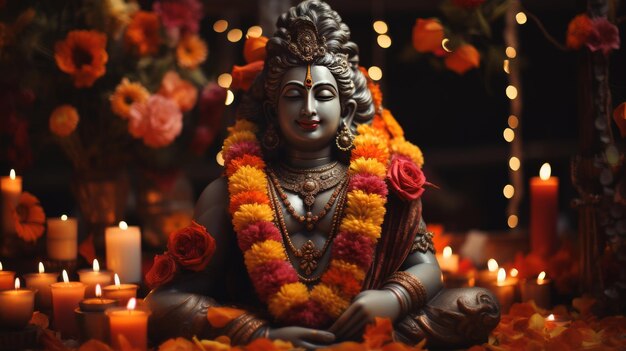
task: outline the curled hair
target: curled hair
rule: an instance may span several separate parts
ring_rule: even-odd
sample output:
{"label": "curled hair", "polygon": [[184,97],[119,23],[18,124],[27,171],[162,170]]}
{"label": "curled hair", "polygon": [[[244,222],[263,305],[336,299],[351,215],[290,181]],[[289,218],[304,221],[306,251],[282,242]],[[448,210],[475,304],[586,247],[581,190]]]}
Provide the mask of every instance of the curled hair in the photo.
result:
{"label": "curled hair", "polygon": [[325,38],[326,48],[325,54],[318,57],[311,63],[327,67],[334,77],[337,83],[342,110],[348,98],[356,101],[355,123],[368,123],[373,117],[375,112],[371,94],[368,88],[366,79],[358,68],[358,46],[350,40],[350,31],[347,25],[343,23],[341,17],[325,3],[317,0],[309,0],[301,2],[279,17],[277,21],[277,29],[274,35],[268,42],[266,47],[267,55],[263,72],[257,78],[247,95],[243,99],[238,112],[240,117],[253,119],[257,118],[262,112],[259,105],[266,102],[275,107],[277,103],[281,81],[285,72],[292,68],[306,64],[288,51],[289,37],[289,29],[292,23],[299,18],[309,19],[317,28],[318,35]]}

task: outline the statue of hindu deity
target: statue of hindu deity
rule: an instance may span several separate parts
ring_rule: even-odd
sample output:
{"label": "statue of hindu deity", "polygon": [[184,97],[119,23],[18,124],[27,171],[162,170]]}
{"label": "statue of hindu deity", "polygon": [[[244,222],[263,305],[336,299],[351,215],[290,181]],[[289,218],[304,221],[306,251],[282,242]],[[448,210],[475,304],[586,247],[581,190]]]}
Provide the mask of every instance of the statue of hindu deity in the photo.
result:
{"label": "statue of hindu deity", "polygon": [[[429,346],[460,347],[483,342],[500,319],[499,306],[491,293],[481,288],[443,289],[441,271],[435,258],[432,237],[422,219],[421,195],[427,183],[421,170],[423,157],[419,148],[405,140],[402,129],[389,112],[383,108],[379,91],[359,66],[358,46],[351,41],[349,28],[335,11],[320,0],[303,1],[279,17],[275,34],[267,41],[264,67],[244,96],[238,109],[237,119],[223,145],[224,175],[207,186],[197,203],[195,221],[206,228],[216,241],[215,253],[203,271],[180,274],[175,280],[153,291],[146,299],[152,310],[150,329],[155,340],[176,336],[214,337],[227,334],[235,344],[245,344],[258,337],[287,340],[299,347],[313,349],[360,338],[366,325],[379,316],[392,319],[398,340],[412,345],[426,338]],[[224,325],[210,325],[206,311],[216,306],[230,306],[246,311]]]}

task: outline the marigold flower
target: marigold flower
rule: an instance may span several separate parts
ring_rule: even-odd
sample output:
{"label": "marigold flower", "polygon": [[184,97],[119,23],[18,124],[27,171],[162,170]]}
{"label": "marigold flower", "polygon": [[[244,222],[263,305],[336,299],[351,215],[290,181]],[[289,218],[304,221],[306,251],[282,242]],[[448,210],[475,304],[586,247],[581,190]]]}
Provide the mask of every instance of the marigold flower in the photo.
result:
{"label": "marigold flower", "polygon": [[403,129],[394,117],[389,110],[385,109],[382,112],[381,116],[384,122],[385,122],[386,128],[391,135],[391,136],[395,138],[402,137],[404,136],[404,132]]}
{"label": "marigold flower", "polygon": [[36,242],[39,237],[44,233],[44,226],[46,218],[45,213],[38,199],[33,195],[28,192],[22,192],[19,197],[18,202],[12,213],[13,217],[15,230],[18,236],[27,242]]}
{"label": "marigold flower", "polygon": [[161,95],[169,98],[176,102],[182,112],[186,112],[192,109],[196,103],[198,94],[198,91],[193,84],[185,80],[181,79],[179,75],[174,71],[169,71],[164,76],[161,82],[161,85],[157,93]]}
{"label": "marigold flower", "polygon": [[253,244],[251,248],[244,253],[244,258],[245,264],[249,272],[259,265],[275,260],[286,260],[286,255],[283,247],[280,242],[273,240],[267,240],[259,243]]}
{"label": "marigold flower", "polygon": [[176,49],[176,54],[178,65],[187,69],[195,69],[200,64],[206,60],[208,53],[208,48],[205,42],[197,35],[190,34],[184,36],[179,42]]}
{"label": "marigold flower", "polygon": [[236,213],[242,205],[247,204],[254,204],[252,203],[261,204],[269,204],[269,199],[265,193],[258,191],[248,191],[236,194],[231,197],[229,205],[229,212],[232,214]]}
{"label": "marigold flower", "polygon": [[254,133],[250,131],[242,131],[234,133],[233,133],[225,139],[223,144],[223,148],[226,149],[230,148],[233,144],[239,143],[243,141],[256,141],[257,139]]}
{"label": "marigold flower", "polygon": [[163,147],[169,145],[180,133],[182,129],[182,114],[175,102],[169,99],[159,95],[154,95],[142,103],[136,103],[131,106],[128,126],[130,134],[137,138],[142,138],[144,143],[148,146],[155,148]]}
{"label": "marigold flower", "polygon": [[76,88],[91,87],[97,79],[105,74],[106,70],[105,66],[108,60],[108,55],[106,51],[106,35],[97,31],[75,30],[69,32],[65,40],[55,43],[55,60],[60,70],[72,76]]}
{"label": "marigold flower", "polygon": [[407,141],[403,138],[397,138],[392,140],[390,145],[392,152],[409,157],[418,167],[422,167],[424,163],[424,158],[421,149],[417,146]]}
{"label": "marigold flower", "polygon": [[381,231],[381,227],[369,221],[365,221],[359,218],[357,218],[351,215],[346,215],[340,226],[340,230],[354,233],[368,237],[376,240],[380,237]]}
{"label": "marigold flower", "polygon": [[260,221],[266,221],[270,222],[274,220],[273,212],[271,208],[268,204],[261,204],[254,203],[250,204],[242,204],[239,208],[234,214],[232,220],[234,228],[238,232],[244,228],[249,224],[254,223]]}
{"label": "marigold flower", "polygon": [[258,132],[258,127],[253,123],[248,120],[244,119],[238,119],[233,126],[227,128],[228,132],[232,134],[232,133],[242,131],[250,131],[254,133]]}
{"label": "marigold flower", "polygon": [[372,174],[382,179],[384,179],[386,172],[386,168],[384,164],[375,159],[371,159],[359,158],[360,159],[353,160],[350,165],[350,172],[354,174],[365,173]]}
{"label": "marigold flower", "polygon": [[309,297],[309,293],[307,287],[302,283],[298,282],[283,285],[277,294],[270,298],[268,302],[268,308],[274,316],[281,317],[292,308],[297,305],[305,303]]}
{"label": "marigold flower", "polygon": [[335,289],[323,283],[320,283],[313,288],[311,292],[311,299],[318,302],[331,317],[336,318],[348,307],[349,303],[350,302],[340,297],[339,292]]}
{"label": "marigold flower", "polygon": [[130,111],[132,104],[145,102],[150,96],[150,94],[147,89],[137,82],[130,82],[127,78],[123,78],[120,84],[116,88],[110,98],[111,108],[113,112],[120,117],[126,119],[130,118]]}
{"label": "marigold flower", "polygon": [[253,167],[249,166],[243,166],[230,177],[228,186],[231,196],[245,191],[254,191],[267,192],[267,179],[264,172]]}
{"label": "marigold flower", "polygon": [[332,260],[330,264],[331,268],[335,268],[347,274],[349,274],[359,281],[363,281],[365,278],[365,272],[356,265],[342,260]]}
{"label": "marigold flower", "polygon": [[572,19],[568,25],[566,40],[566,44],[569,48],[577,50],[581,48],[587,41],[590,35],[593,30],[593,25],[591,19],[585,14],[581,14],[576,16]]}
{"label": "marigold flower", "polygon": [[383,222],[385,211],[385,199],[376,194],[368,194],[359,189],[348,193],[347,205],[345,213],[356,218],[366,221],[370,221],[378,226]]}
{"label": "marigold flower", "polygon": [[66,137],[70,135],[76,128],[79,121],[79,116],[77,110],[71,105],[66,104],[57,107],[53,111],[50,116],[49,121],[49,127],[52,133],[60,137]]}
{"label": "marigold flower", "polygon": [[264,36],[258,37],[251,37],[247,38],[244,44],[244,58],[247,63],[251,63],[255,61],[264,61],[266,56],[266,49],[265,49],[268,38]]}
{"label": "marigold flower", "polygon": [[138,11],[133,17],[130,24],[128,26],[125,35],[125,40],[128,45],[137,49],[137,53],[142,56],[148,55],[156,53],[161,42],[160,31],[160,22],[157,14],[145,11]]}
{"label": "marigold flower", "polygon": [[451,70],[461,75],[465,73],[472,68],[476,68],[480,66],[480,54],[475,47],[469,44],[464,44],[459,47],[446,57],[444,62],[446,67]]}
{"label": "marigold flower", "polygon": [[416,20],[412,34],[413,35],[412,40],[414,48],[421,53],[435,52],[442,50],[441,45],[444,33],[444,29],[440,22],[436,19],[420,19],[422,18]]}
{"label": "marigold flower", "polygon": [[243,166],[247,165],[259,169],[265,169],[265,163],[261,157],[254,155],[247,154],[240,157],[236,158],[229,162],[226,168],[226,176],[230,176],[236,172],[236,170]]}

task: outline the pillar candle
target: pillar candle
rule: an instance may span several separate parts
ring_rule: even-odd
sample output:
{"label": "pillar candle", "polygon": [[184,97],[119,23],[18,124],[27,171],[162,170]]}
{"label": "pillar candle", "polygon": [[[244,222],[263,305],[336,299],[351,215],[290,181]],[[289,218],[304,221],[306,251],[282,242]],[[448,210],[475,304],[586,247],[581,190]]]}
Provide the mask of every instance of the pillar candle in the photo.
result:
{"label": "pillar candle", "polygon": [[39,310],[47,310],[51,308],[51,284],[56,283],[58,278],[59,273],[45,273],[45,269],[43,263],[39,261],[39,273],[25,274],[24,278],[26,282],[26,286],[29,288],[38,290],[36,298],[36,305]]}
{"label": "pillar candle", "polygon": [[133,226],[129,227],[123,220],[118,227],[106,227],[105,234],[107,269],[117,273],[123,282],[139,282],[142,280],[141,267],[141,233],[139,227]]}
{"label": "pillar candle", "polygon": [[47,218],[47,225],[48,229],[47,234],[47,254],[51,259],[63,261],[75,260],[77,256],[77,222],[75,218],[70,218],[63,214],[60,218]]}
{"label": "pillar candle", "polygon": [[93,270],[79,270],[78,273],[80,281],[86,285],[86,291],[85,295],[87,298],[91,297],[95,297],[95,288],[98,283],[101,286],[105,286],[110,284],[112,280],[112,272],[105,270],[100,270],[98,259],[94,259],[92,266]]}
{"label": "pillar candle", "polygon": [[97,284],[95,290],[95,297],[86,299],[79,303],[79,307],[75,311],[76,317],[80,332],[81,341],[86,341],[92,339],[96,339],[108,343],[109,341],[109,326],[108,319],[105,313],[106,309],[117,307],[117,301],[112,299],[107,299],[102,297],[102,291],[99,284]]}
{"label": "pillar candle", "polygon": [[111,309],[106,312],[109,318],[110,334],[111,343],[114,349],[120,350],[120,336],[122,336],[130,343],[133,348],[141,350],[147,350],[147,327],[149,311],[135,309],[136,300],[133,297],[128,303],[126,308]]}
{"label": "pillar candle", "polygon": [[441,270],[444,271],[454,273],[458,271],[459,263],[459,255],[452,253],[452,249],[447,245],[443,250],[443,254],[436,254],[436,258],[439,264]]}
{"label": "pillar candle", "polygon": [[12,289],[13,287],[14,282],[15,272],[11,271],[4,271],[3,268],[1,261],[0,264],[0,290],[5,290]]}
{"label": "pillar candle", "polygon": [[507,313],[511,306],[514,301],[516,281],[510,278],[506,278],[506,272],[503,268],[499,268],[498,274],[497,281],[493,284],[488,287],[494,294],[498,300],[502,313]]}
{"label": "pillar candle", "polygon": [[556,234],[557,228],[558,202],[558,190],[559,180],[555,177],[550,177],[551,170],[549,164],[545,163],[540,170],[540,176],[531,178],[530,183],[530,244],[532,252],[542,257],[547,257],[554,252],[557,242]]}
{"label": "pillar candle", "polygon": [[536,279],[529,279],[524,281],[521,286],[521,298],[523,302],[534,300],[537,306],[542,308],[547,309],[551,308],[551,280],[545,278],[546,275],[545,272],[541,272]]}
{"label": "pillar candle", "polygon": [[134,284],[121,284],[119,276],[116,273],[114,278],[115,284],[107,286],[103,288],[103,296],[106,298],[118,300],[118,306],[125,306],[131,298],[135,298],[138,286]]}
{"label": "pillar candle", "polygon": [[14,232],[14,222],[12,213],[19,200],[19,197],[22,191],[22,177],[16,176],[15,171],[11,169],[9,176],[0,177],[1,200],[2,210],[2,232],[7,233]]}
{"label": "pillar candle", "polygon": [[55,283],[51,285],[51,291],[53,307],[53,318],[55,329],[61,332],[64,337],[74,337],[78,336],[78,330],[74,314],[74,310],[79,306],[79,302],[84,299],[85,289],[85,285],[80,282],[70,282],[67,275],[67,271],[63,270],[63,282]]}
{"label": "pillar candle", "polygon": [[36,290],[32,289],[20,289],[19,279],[16,277],[14,284],[14,289],[10,290],[0,291],[0,327],[15,329],[21,329],[25,327],[31,319],[34,309],[34,302]]}

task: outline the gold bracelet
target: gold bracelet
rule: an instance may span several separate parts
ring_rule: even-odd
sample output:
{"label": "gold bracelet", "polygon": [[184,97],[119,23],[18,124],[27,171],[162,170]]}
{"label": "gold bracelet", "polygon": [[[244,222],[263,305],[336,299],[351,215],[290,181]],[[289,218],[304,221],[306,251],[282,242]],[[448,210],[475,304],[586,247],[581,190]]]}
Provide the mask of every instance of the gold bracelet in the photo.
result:
{"label": "gold bracelet", "polygon": [[229,324],[226,329],[225,333],[231,340],[235,345],[240,344],[244,344],[248,343],[255,332],[259,329],[268,324],[264,320],[256,318],[256,316],[248,313],[244,313]]}
{"label": "gold bracelet", "polygon": [[412,311],[425,305],[427,300],[427,295],[426,290],[420,280],[415,277],[411,274],[403,271],[399,271],[392,274],[386,282],[387,283],[394,283],[405,289],[407,292],[410,300],[411,306],[409,307],[409,311]]}
{"label": "gold bracelet", "polygon": [[403,293],[400,289],[398,285],[394,284],[388,284],[383,288],[390,291],[394,294],[397,299],[399,303],[401,312],[400,313],[401,316],[405,316],[409,311],[408,305],[409,303],[408,298],[405,293]]}

